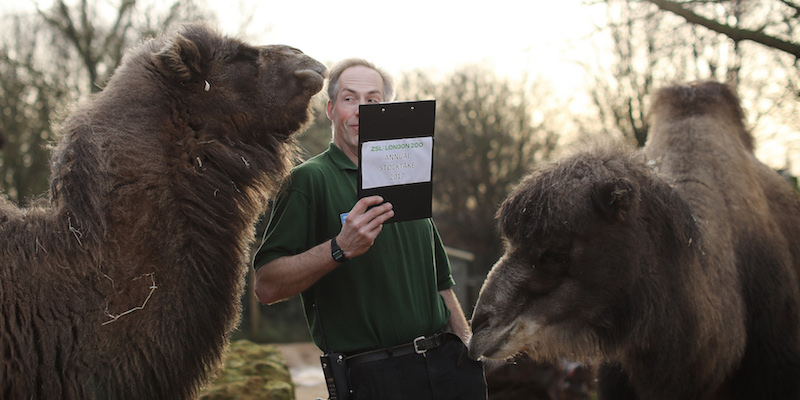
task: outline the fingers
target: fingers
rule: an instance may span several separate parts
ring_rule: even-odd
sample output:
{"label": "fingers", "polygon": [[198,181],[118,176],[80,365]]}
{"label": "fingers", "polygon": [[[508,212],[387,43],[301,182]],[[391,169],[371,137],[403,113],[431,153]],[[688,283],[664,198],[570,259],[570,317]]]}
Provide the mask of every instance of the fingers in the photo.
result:
{"label": "fingers", "polygon": [[[382,204],[378,203],[381,205],[377,205],[369,209],[364,213],[362,218],[367,221],[367,225],[375,228],[382,224],[394,215],[393,207],[392,204],[387,202]],[[379,198],[379,196],[373,196]]]}
{"label": "fingers", "polygon": [[394,215],[391,203],[383,203],[383,198],[379,196],[371,196],[359,200],[348,215],[345,226],[355,230],[363,235],[371,235],[373,240],[381,228],[382,224]]}
{"label": "fingers", "polygon": [[353,214],[363,214],[369,207],[380,204],[385,200],[380,196],[374,195],[376,196],[371,196],[362,198],[357,202],[353,208],[350,213]]}
{"label": "fingers", "polygon": [[360,199],[348,215],[348,221],[351,225],[360,229],[363,228],[369,230],[376,229],[394,215],[393,207],[391,203],[383,203],[383,198],[379,196],[371,196]]}
{"label": "fingers", "polygon": [[382,225],[395,214],[390,203],[383,203],[383,198],[379,196],[370,196],[359,200],[350,212],[340,233],[337,237],[337,242],[348,257],[354,257],[365,253],[372,245],[375,239],[382,229]]}

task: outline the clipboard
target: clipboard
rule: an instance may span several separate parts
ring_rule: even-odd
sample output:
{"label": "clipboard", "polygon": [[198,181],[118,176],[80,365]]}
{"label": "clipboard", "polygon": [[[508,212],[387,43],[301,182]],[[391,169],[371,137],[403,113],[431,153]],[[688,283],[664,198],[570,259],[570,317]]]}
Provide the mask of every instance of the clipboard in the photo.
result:
{"label": "clipboard", "polygon": [[406,221],[431,217],[433,186],[432,176],[433,160],[433,142],[435,123],[435,100],[381,103],[359,105],[359,136],[358,199],[378,194],[392,204],[395,215],[387,223]]}

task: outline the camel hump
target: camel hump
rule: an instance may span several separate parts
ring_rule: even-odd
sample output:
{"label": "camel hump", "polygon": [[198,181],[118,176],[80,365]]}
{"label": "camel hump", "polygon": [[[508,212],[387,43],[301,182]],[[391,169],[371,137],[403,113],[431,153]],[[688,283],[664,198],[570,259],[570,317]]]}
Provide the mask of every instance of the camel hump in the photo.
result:
{"label": "camel hump", "polygon": [[726,84],[713,81],[700,81],[686,84],[668,86],[658,90],[653,97],[648,116],[648,125],[652,126],[656,125],[659,119],[673,121],[696,117],[711,117],[722,126],[729,126],[733,129],[716,130],[720,133],[736,133],[744,148],[752,154],[754,150],[754,141],[752,136],[745,126],[745,115],[734,88]]}

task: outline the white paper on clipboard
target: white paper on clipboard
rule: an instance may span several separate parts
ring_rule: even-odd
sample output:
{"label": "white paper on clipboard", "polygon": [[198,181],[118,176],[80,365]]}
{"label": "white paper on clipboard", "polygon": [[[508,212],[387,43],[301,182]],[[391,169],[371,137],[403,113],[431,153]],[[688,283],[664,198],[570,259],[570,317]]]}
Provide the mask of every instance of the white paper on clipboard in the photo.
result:
{"label": "white paper on clipboard", "polygon": [[363,142],[361,150],[362,178],[362,188],[367,189],[390,186],[429,182],[431,182],[433,150],[433,137],[418,137],[414,138],[397,139]]}

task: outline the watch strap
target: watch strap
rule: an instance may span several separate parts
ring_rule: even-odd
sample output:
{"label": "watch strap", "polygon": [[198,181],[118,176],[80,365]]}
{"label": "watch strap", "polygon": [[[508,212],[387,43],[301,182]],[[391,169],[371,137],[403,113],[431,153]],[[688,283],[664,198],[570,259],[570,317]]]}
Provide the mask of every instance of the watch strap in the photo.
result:
{"label": "watch strap", "polygon": [[336,237],[331,238],[331,255],[334,261],[341,263],[347,261],[348,259],[343,251],[336,242]]}

